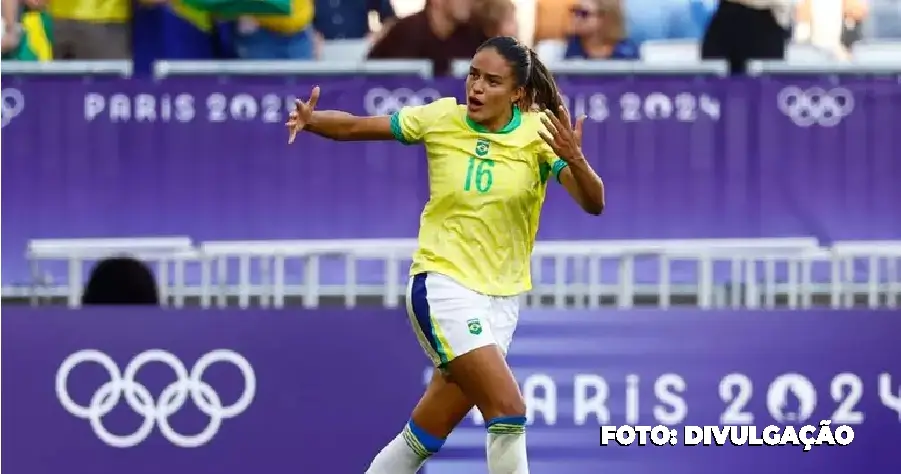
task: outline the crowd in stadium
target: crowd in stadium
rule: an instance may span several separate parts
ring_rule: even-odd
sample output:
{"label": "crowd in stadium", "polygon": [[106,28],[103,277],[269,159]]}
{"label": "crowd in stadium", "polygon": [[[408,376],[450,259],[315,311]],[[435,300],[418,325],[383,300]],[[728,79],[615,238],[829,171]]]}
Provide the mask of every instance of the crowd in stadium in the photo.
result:
{"label": "crowd in stadium", "polygon": [[[439,74],[445,70],[445,58],[468,58],[483,39],[497,35],[514,35],[547,54],[567,58],[609,59],[636,59],[641,43],[649,40],[702,39],[719,0],[265,0],[290,4],[290,14],[281,16],[217,15],[212,6],[229,3],[221,0],[3,0],[3,59],[34,60],[65,59],[88,60],[134,59],[137,70],[159,59],[234,59],[277,60],[345,59],[350,56],[377,58],[434,59]],[[783,4],[790,5],[794,40],[819,42],[840,56],[849,55],[851,43],[865,37],[901,38],[901,2],[897,0],[729,0],[741,4]]]}

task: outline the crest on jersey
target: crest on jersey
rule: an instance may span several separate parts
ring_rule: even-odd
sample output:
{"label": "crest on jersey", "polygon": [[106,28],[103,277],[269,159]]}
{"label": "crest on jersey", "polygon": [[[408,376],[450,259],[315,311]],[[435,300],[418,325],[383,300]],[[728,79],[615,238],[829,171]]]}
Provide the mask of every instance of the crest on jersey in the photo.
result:
{"label": "crest on jersey", "polygon": [[547,182],[550,175],[552,171],[552,166],[545,162],[542,162],[539,167],[539,175],[541,184],[545,184]]}
{"label": "crest on jersey", "polygon": [[488,140],[479,138],[476,143],[475,150],[476,157],[483,157],[487,155],[489,151],[490,143]]}
{"label": "crest on jersey", "polygon": [[472,335],[477,335],[481,334],[483,330],[481,322],[479,319],[471,319],[467,321],[468,330]]}

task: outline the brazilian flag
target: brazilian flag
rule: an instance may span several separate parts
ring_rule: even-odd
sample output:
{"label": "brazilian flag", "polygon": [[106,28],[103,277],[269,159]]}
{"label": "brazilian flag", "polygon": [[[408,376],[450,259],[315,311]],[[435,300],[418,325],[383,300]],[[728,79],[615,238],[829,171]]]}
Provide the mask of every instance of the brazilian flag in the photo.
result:
{"label": "brazilian flag", "polygon": [[43,11],[36,11],[28,9],[23,9],[20,19],[23,31],[19,46],[16,50],[2,56],[4,60],[39,61],[49,61],[53,59],[52,48],[53,39],[52,34],[52,21],[50,15]]}
{"label": "brazilian flag", "polygon": [[208,12],[196,9],[183,0],[171,0],[162,4],[140,5],[134,9],[133,24],[133,47],[135,72],[139,74],[149,74],[152,70],[153,62],[157,60],[199,60],[223,58],[223,35],[217,22]]}

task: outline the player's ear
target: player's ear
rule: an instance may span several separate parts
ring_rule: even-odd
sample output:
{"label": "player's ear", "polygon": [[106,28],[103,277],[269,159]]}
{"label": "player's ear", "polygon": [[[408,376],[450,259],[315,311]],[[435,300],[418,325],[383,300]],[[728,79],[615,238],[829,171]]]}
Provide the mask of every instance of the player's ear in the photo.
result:
{"label": "player's ear", "polygon": [[525,88],[522,86],[518,86],[513,92],[511,104],[515,105],[522,104],[525,97]]}

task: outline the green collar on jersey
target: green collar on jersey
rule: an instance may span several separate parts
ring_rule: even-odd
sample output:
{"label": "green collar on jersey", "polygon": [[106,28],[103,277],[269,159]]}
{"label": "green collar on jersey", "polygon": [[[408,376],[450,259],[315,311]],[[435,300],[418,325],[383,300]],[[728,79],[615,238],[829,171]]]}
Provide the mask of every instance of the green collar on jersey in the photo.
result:
{"label": "green collar on jersey", "polygon": [[475,122],[467,115],[466,120],[467,124],[475,131],[481,133],[489,133],[506,134],[512,132],[520,126],[522,119],[520,108],[518,106],[514,106],[513,108],[511,120],[500,130],[496,132],[492,132],[482,125]]}

